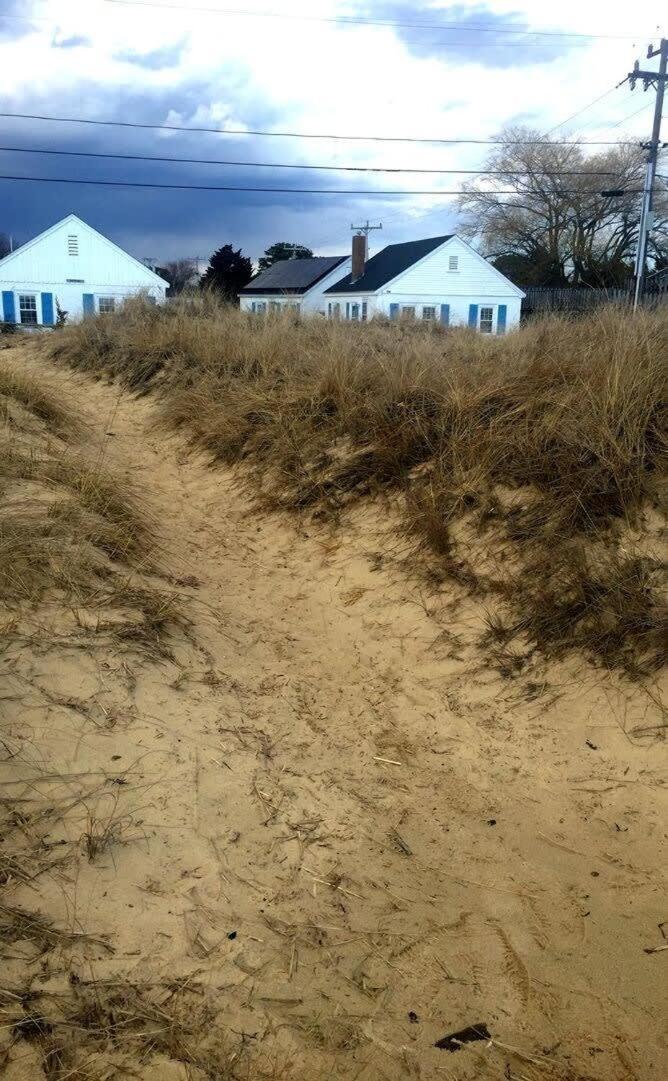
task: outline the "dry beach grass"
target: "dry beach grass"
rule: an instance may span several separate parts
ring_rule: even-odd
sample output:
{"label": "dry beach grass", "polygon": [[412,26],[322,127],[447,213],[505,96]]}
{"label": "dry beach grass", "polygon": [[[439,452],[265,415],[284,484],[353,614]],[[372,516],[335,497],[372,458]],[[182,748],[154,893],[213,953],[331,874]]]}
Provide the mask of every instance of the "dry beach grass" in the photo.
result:
{"label": "dry beach grass", "polygon": [[204,299],[159,312],[141,305],[26,344],[17,335],[0,354],[0,486],[0,609],[0,1076],[11,1081],[246,1081],[277,1080],[419,1081],[663,1081],[665,1049],[661,977],[667,929],[659,876],[663,847],[665,716],[660,669],[660,358],[666,327],[658,313],[628,324],[610,311],[596,325],[542,324],[500,341],[407,326],[352,327],[247,318]]}
{"label": "dry beach grass", "polygon": [[[53,353],[81,369],[108,373],[132,388],[157,389],[162,423],[185,431],[195,444],[226,464],[247,463],[267,505],[313,511],[322,519],[336,519],[344,507],[378,492],[397,494],[401,501],[402,527],[427,555],[432,577],[455,578],[491,595],[504,613],[497,637],[528,655],[536,648],[557,655],[574,646],[605,663],[637,674],[658,669],[665,660],[666,617],[655,592],[660,562],[637,541],[644,515],[656,509],[665,479],[667,310],[636,314],[613,308],[577,321],[545,319],[502,339],[415,325],[350,325],[280,316],[261,321],[203,297],[158,310],[139,302],[110,319],[85,322],[57,339]],[[470,550],[483,549],[486,557],[478,567]]]}

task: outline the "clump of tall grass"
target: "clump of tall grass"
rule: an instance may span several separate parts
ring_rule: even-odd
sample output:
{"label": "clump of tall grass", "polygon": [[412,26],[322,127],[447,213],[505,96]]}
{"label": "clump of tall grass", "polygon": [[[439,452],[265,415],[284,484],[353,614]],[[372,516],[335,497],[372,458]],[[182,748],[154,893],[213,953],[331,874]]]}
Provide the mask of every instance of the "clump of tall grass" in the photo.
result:
{"label": "clump of tall grass", "polygon": [[92,450],[80,442],[87,428],[66,399],[36,372],[20,368],[8,356],[0,365],[0,609],[14,621],[29,618],[43,605],[64,610],[89,610],[88,629],[96,625],[121,641],[156,650],[170,625],[179,619],[171,596],[143,580],[146,573],[157,569],[156,528],[125,479],[91,462]]}
{"label": "clump of tall grass", "polygon": [[[477,591],[493,591],[511,610],[528,648],[560,653],[570,643],[604,662],[636,672],[655,668],[661,661],[662,615],[654,601],[657,569],[651,557],[630,547],[629,535],[659,498],[665,447],[665,359],[668,342],[668,309],[631,314],[611,307],[574,321],[549,317],[499,339],[480,336],[468,330],[378,322],[363,325],[281,316],[260,319],[204,297],[159,309],[134,301],[112,318],[91,320],[70,328],[53,343],[54,352],[74,366],[121,379],[130,387],[156,389],[163,424],[185,430],[194,443],[225,463],[247,463],[267,504],[334,516],[352,502],[379,492],[396,492],[404,501],[403,528],[427,554],[431,567]],[[500,558],[512,550],[513,587],[475,569],[453,527],[465,520]]]}

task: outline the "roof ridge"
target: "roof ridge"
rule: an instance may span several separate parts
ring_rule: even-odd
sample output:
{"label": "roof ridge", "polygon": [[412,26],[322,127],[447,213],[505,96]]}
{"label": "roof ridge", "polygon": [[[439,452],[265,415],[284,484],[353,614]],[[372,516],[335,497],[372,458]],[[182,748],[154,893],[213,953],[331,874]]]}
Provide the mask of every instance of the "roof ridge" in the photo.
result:
{"label": "roof ridge", "polygon": [[387,245],[367,261],[362,275],[353,281],[350,273],[324,291],[328,294],[364,292],[374,292],[398,276],[411,266],[454,237],[457,234],[444,234],[438,236],[423,238]]}

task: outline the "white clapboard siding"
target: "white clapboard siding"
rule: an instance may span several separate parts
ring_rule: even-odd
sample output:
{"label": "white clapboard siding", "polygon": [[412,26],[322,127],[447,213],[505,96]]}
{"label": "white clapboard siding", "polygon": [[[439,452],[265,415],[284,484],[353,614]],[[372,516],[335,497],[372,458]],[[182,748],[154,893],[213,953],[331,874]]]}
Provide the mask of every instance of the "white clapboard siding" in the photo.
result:
{"label": "white clapboard siding", "polygon": [[349,257],[333,269],[312,287],[299,294],[268,294],[246,295],[240,294],[239,298],[241,311],[256,311],[258,303],[265,304],[268,311],[270,304],[288,308],[298,308],[301,313],[326,315],[329,298],[324,296],[325,290],[343,278],[351,270],[351,258]]}
{"label": "white clapboard siding", "polygon": [[70,320],[75,320],[84,314],[84,296],[90,298],[88,310],[98,311],[100,298],[111,297],[118,303],[129,297],[143,293],[162,303],[165,299],[167,283],[147,267],[74,215],[70,215],[0,261],[0,292],[14,294],[16,312],[19,312],[19,298],[21,294],[37,295],[38,322],[42,322],[43,297],[52,296],[54,310],[56,303],[67,312]]}
{"label": "white clapboard siding", "polygon": [[[438,298],[469,297],[477,303],[484,303],[485,298],[516,298],[521,301],[522,292],[467,244],[457,237],[453,237],[389,283],[387,287],[391,294],[412,294],[416,296]],[[456,257],[458,264],[457,270],[449,270],[451,257]]]}
{"label": "white clapboard siding", "polygon": [[[327,310],[330,318],[361,319],[365,303],[367,320],[379,316],[395,319],[413,318],[432,321],[451,326],[462,325],[501,335],[519,324],[523,292],[460,238],[454,236],[443,240],[425,256],[417,259],[393,278],[389,278],[373,292],[368,291],[333,293],[326,297],[333,306]],[[339,306],[338,313],[333,309],[336,302]]]}

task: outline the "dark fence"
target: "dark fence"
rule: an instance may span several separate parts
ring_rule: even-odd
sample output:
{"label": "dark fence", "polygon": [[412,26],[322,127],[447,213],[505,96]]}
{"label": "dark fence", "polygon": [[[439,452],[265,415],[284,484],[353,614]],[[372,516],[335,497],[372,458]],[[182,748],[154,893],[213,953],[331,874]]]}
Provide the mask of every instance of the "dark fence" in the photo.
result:
{"label": "dark fence", "polygon": [[[630,288],[615,288],[601,289],[581,287],[526,287],[526,296],[522,303],[522,317],[553,313],[576,313],[590,311],[607,304],[632,305],[633,294]],[[648,279],[641,303],[647,307],[653,307],[668,300],[668,274],[663,273]]]}
{"label": "dark fence", "polygon": [[522,313],[526,315],[570,312],[585,312],[610,303],[625,304],[631,303],[632,296],[627,288],[607,289],[556,287],[527,287],[526,296],[522,303]]}

